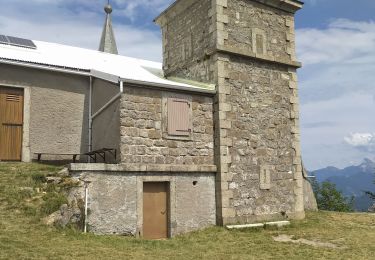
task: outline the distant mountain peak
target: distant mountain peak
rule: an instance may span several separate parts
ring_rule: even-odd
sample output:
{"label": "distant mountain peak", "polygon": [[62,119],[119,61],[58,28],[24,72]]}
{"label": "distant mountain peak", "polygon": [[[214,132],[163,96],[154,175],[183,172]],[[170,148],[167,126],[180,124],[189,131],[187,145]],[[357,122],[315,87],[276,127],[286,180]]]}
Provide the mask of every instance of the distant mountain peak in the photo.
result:
{"label": "distant mountain peak", "polygon": [[375,175],[375,161],[368,158],[364,158],[361,164],[349,166],[343,169],[339,169],[331,166],[311,172],[311,176],[312,175],[316,177],[317,182],[321,183],[325,181],[328,181],[336,185],[337,190],[341,191],[344,195],[348,197],[355,196],[354,205],[356,210],[365,211],[373,204],[372,200],[363,192],[367,190],[371,191],[375,189],[375,185],[373,184]]}
{"label": "distant mountain peak", "polygon": [[375,163],[374,161],[368,158],[364,158],[363,163],[370,164],[374,165]]}
{"label": "distant mountain peak", "polygon": [[361,164],[357,165],[349,166],[343,169],[338,169],[332,166],[322,169],[311,172],[311,174],[315,176],[317,181],[320,183],[326,181],[328,181],[335,184],[337,189],[343,192],[344,196],[350,197],[355,196],[354,206],[358,210],[362,211],[366,211],[373,204],[372,200],[363,192],[369,190],[374,190],[375,165],[375,161],[368,158],[365,158]]}
{"label": "distant mountain peak", "polygon": [[358,166],[361,167],[364,172],[375,172],[375,162],[370,159],[366,158],[365,158],[363,162]]}
{"label": "distant mountain peak", "polygon": [[325,168],[324,169],[332,171],[339,171],[340,169],[336,167],[332,166],[329,166]]}

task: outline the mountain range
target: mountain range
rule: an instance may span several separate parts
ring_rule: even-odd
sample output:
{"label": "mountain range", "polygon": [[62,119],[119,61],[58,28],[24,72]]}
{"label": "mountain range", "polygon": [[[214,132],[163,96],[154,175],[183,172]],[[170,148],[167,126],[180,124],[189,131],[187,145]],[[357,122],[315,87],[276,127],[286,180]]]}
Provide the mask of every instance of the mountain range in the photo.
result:
{"label": "mountain range", "polygon": [[328,181],[335,184],[337,189],[341,191],[343,195],[350,198],[350,197],[354,196],[354,207],[356,211],[366,211],[372,205],[372,201],[365,193],[365,191],[375,191],[375,187],[374,183],[375,177],[375,162],[371,160],[366,158],[360,165],[356,166],[351,166],[341,169],[331,166],[325,168],[310,172],[310,176],[311,175],[315,176],[318,183],[321,183],[325,181]]}

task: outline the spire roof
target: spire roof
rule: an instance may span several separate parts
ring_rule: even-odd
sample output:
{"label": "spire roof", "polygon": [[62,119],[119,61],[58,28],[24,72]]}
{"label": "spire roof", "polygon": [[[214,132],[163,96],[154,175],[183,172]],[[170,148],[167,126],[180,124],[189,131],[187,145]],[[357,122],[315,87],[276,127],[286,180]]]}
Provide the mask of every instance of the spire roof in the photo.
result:
{"label": "spire roof", "polygon": [[111,14],[113,10],[111,5],[110,5],[108,0],[108,4],[104,7],[104,9],[106,13],[106,17],[100,43],[99,50],[100,51],[113,54],[118,54],[118,51],[114,34],[112,24],[112,19]]}

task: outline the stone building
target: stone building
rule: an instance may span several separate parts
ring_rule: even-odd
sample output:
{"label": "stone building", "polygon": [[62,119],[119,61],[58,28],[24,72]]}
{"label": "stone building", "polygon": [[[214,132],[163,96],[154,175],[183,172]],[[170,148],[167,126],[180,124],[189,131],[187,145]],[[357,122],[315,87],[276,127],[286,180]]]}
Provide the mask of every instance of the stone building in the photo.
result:
{"label": "stone building", "polygon": [[214,100],[215,136],[215,164],[219,167],[216,178],[217,218],[219,224],[259,221],[279,216],[283,212],[298,218],[304,216],[302,193],[302,175],[300,151],[299,116],[296,69],[300,66],[295,54],[294,13],[303,6],[299,1],[282,1],[278,0],[262,1],[237,0],[229,1],[200,1],[189,0],[177,2],[159,16],[155,21],[161,26],[163,35],[163,68],[166,76],[177,76],[216,84],[217,93]]}
{"label": "stone building", "polygon": [[162,28],[163,50],[163,64],[134,59],[118,55],[110,20],[111,8],[106,6],[107,16],[99,49],[110,54],[36,41],[36,50],[22,50],[13,46],[0,46],[0,71],[0,85],[23,90],[24,108],[22,159],[28,162],[35,153],[65,154],[80,153],[102,148],[116,148],[118,156],[109,158],[111,163],[78,163],[70,165],[70,173],[85,184],[70,195],[70,201],[82,199],[84,191],[88,192],[88,211],[87,224],[92,232],[108,234],[126,234],[151,238],[168,237],[213,225],[262,222],[273,220],[304,218],[304,182],[301,163],[297,78],[296,71],[301,65],[295,57],[294,13],[303,6],[298,0],[178,0],[154,20]]}

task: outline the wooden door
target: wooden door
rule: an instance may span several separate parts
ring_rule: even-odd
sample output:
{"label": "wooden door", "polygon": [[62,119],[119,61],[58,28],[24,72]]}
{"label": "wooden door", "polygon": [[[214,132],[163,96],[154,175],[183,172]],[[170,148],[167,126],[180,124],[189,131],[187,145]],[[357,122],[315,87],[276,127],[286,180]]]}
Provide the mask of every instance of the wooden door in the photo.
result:
{"label": "wooden door", "polygon": [[21,161],[22,145],[23,123],[23,89],[11,88],[0,87],[0,161]]}
{"label": "wooden door", "polygon": [[168,183],[164,182],[145,182],[143,185],[143,237],[147,239],[160,239],[168,237]]}

